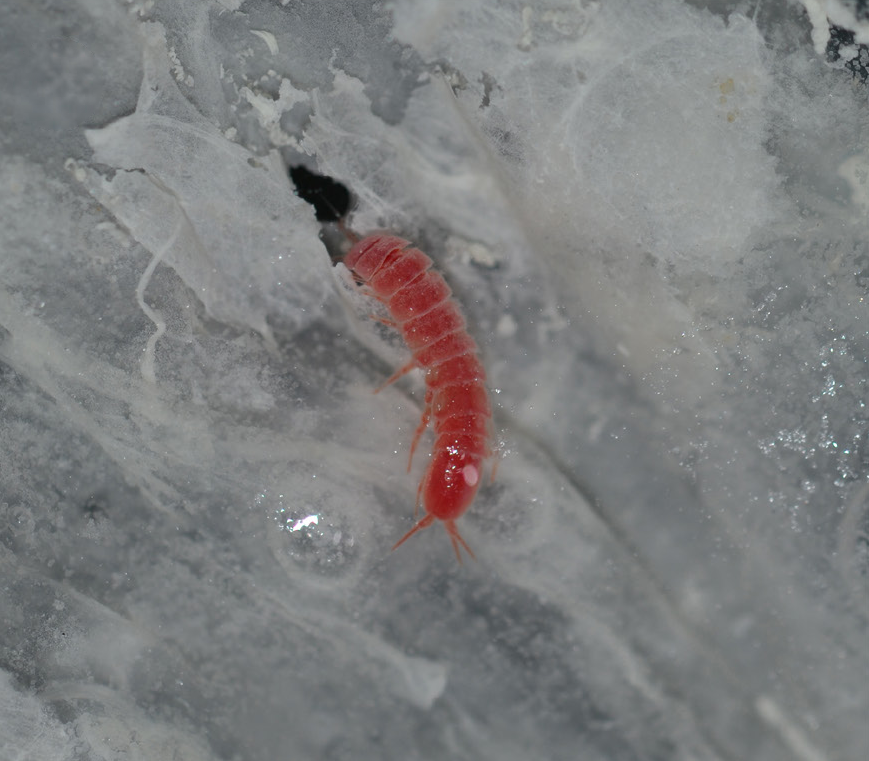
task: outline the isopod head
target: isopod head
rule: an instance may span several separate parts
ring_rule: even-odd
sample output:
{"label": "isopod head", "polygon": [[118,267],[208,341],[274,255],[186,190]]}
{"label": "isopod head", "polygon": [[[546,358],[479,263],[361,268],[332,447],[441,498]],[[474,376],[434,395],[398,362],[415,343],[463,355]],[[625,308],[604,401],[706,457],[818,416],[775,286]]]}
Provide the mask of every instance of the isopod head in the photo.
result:
{"label": "isopod head", "polygon": [[354,244],[343,260],[345,266],[365,281],[369,281],[372,276],[381,266],[391,253],[401,251],[409,245],[408,241],[391,235],[373,234]]}

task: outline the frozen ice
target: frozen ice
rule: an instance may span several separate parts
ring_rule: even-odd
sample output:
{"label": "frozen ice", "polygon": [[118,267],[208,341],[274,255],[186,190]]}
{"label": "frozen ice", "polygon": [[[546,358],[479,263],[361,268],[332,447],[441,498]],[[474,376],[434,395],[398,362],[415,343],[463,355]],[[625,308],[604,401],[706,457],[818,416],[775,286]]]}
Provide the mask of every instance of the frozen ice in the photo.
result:
{"label": "frozen ice", "polygon": [[[269,759],[839,760],[869,754],[869,391],[867,90],[859,77],[865,30],[848,3],[508,0],[356,2],[106,0],[36,3],[14,0],[0,8],[0,565],[0,759]],[[496,412],[499,463],[460,525],[478,560],[457,565],[446,533],[436,524],[390,554],[410,525],[426,444],[405,473],[424,388],[415,374],[372,394],[408,355],[335,255],[336,228],[322,227],[286,175],[298,163],[346,184],[357,200],[346,226],[357,233],[388,228],[422,246],[446,275],[482,349]]]}

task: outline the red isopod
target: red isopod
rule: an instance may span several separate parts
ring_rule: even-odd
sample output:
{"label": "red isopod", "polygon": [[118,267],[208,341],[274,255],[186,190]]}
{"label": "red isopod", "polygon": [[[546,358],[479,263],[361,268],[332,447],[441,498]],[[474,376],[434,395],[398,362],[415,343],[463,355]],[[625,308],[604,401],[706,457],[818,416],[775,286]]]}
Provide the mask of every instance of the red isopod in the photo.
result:
{"label": "red isopod", "polygon": [[435,441],[431,459],[417,491],[417,509],[421,501],[426,514],[394,545],[395,549],[418,531],[429,526],[437,519],[443,521],[457,557],[461,563],[459,544],[473,557],[472,552],[461,536],[455,522],[470,506],[480,485],[484,462],[493,454],[491,426],[492,412],[485,384],[485,373],[476,344],[467,331],[465,321],[443,277],[432,269],[432,260],[405,240],[388,234],[375,233],[355,243],[344,259],[344,264],[389,311],[391,324],[400,332],[412,353],[412,359],[386,381],[385,386],[417,367],[425,371],[426,392],[422,417],[411,444],[410,459],[429,422],[433,423]]}

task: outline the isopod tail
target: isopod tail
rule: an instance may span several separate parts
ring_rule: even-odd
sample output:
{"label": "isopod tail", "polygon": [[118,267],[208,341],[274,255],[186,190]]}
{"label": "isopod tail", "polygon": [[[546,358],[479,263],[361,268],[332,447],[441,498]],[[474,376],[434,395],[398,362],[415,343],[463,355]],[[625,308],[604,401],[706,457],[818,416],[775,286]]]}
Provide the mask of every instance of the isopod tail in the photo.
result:
{"label": "isopod tail", "polygon": [[457,558],[460,565],[462,564],[459,546],[460,544],[472,559],[475,559],[474,554],[461,536],[455,523],[453,520],[448,520],[443,523],[449,535]]}
{"label": "isopod tail", "polygon": [[392,547],[393,552],[397,548],[413,535],[419,531],[429,526],[434,522],[435,518],[432,514],[427,514]]}
{"label": "isopod tail", "polygon": [[[472,559],[475,559],[475,555],[460,534],[454,520],[446,520],[444,525],[449,535],[458,561],[461,566],[462,563],[460,547],[464,549]],[[435,519],[433,515],[427,514],[397,542],[393,545],[392,550],[397,548],[417,532],[431,525]]]}

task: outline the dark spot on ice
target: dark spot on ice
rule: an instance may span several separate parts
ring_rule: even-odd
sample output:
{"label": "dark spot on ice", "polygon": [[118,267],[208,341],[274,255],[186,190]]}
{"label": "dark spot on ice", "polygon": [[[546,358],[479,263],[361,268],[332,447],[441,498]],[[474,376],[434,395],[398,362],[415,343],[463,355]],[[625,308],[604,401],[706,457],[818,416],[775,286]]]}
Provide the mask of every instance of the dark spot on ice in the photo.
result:
{"label": "dark spot on ice", "polygon": [[335,222],[344,217],[350,209],[351,201],[351,195],[346,186],[330,177],[314,173],[302,165],[289,167],[289,174],[299,197],[314,206],[317,220],[323,222]]}

